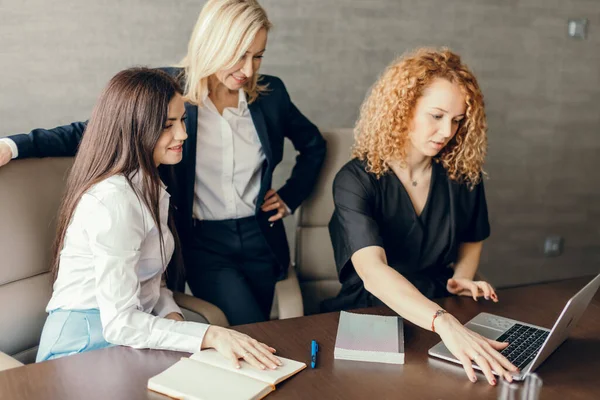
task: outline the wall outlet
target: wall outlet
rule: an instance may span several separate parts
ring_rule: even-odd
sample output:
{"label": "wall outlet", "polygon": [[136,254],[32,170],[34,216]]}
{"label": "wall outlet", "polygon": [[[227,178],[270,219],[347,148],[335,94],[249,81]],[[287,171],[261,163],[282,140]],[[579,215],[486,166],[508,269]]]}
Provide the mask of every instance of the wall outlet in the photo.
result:
{"label": "wall outlet", "polygon": [[561,255],[563,251],[564,243],[564,239],[560,236],[550,236],[546,238],[544,245],[544,255],[548,257],[555,257]]}
{"label": "wall outlet", "polygon": [[587,33],[587,29],[588,19],[569,19],[568,22],[568,33],[570,37],[580,39],[586,39]]}

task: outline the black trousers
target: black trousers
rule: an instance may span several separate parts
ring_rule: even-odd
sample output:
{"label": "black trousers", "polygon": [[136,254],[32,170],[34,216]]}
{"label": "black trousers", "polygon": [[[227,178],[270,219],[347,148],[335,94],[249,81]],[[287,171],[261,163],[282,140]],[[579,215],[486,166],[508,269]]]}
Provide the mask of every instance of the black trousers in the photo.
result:
{"label": "black trousers", "polygon": [[218,306],[226,315],[231,325],[235,325],[265,321],[269,319],[277,276],[278,264],[261,231],[254,216],[240,219],[216,221],[196,221],[193,231],[193,237],[184,253],[187,281],[194,296],[201,298]]}

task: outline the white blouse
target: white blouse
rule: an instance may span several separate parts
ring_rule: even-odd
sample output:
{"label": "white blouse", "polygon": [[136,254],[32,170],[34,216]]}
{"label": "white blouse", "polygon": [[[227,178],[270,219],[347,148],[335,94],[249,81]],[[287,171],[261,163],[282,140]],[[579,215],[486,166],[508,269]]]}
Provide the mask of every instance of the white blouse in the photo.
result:
{"label": "white blouse", "polygon": [[256,205],[261,183],[263,165],[266,158],[249,110],[245,92],[241,88],[238,93],[238,107],[226,107],[221,115],[208,96],[204,97],[203,106],[198,108],[195,189],[193,216],[201,220],[218,220],[244,218],[255,215]]}
{"label": "white blouse", "polygon": [[[58,277],[53,286],[54,291],[46,310],[50,311],[55,309],[72,310],[99,309],[105,338],[110,343],[138,348],[148,348],[192,352],[199,352],[208,324],[176,321],[162,318],[172,312],[182,313],[172,297],[172,292],[165,287],[162,277],[174,250],[174,239],[167,225],[169,204],[169,195],[162,185],[160,196],[160,222],[164,240],[164,261],[161,256],[161,249],[158,230],[148,209],[138,198],[123,175],[115,175],[100,182],[89,189],[79,201],[65,235],[63,248],[60,254]],[[140,188],[141,173],[137,173],[132,180],[135,186]]]}

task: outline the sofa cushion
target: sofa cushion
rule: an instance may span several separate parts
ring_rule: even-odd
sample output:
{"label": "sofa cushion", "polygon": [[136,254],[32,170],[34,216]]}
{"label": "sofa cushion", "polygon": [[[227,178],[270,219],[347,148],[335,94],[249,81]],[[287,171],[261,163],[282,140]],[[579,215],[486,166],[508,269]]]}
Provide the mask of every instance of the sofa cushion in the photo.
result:
{"label": "sofa cushion", "polygon": [[51,249],[55,235],[57,211],[61,200],[72,158],[54,158],[52,159],[30,159],[13,161],[0,169],[0,255],[2,259],[0,265],[0,350],[25,362],[31,362],[46,318],[45,308],[52,291],[49,273]]}

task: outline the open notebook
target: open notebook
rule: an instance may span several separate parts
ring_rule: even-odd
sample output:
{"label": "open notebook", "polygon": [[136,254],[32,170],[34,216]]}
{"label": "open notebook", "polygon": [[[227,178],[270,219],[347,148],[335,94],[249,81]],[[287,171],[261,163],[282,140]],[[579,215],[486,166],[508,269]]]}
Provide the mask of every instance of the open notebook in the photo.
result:
{"label": "open notebook", "polygon": [[402,318],[395,316],[385,316],[350,313],[342,311],[340,316],[334,352],[334,359],[398,364],[404,364],[404,346],[403,323]]}
{"label": "open notebook", "polygon": [[203,400],[221,399],[236,400],[250,400],[261,399],[275,389],[275,385],[300,371],[306,367],[305,363],[279,357],[283,364],[275,370],[259,370],[244,361],[240,362],[241,368],[236,370],[231,361],[212,349],[192,354],[189,358],[183,358],[165,371],[149,379],[148,384],[149,389],[176,399]]}

